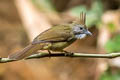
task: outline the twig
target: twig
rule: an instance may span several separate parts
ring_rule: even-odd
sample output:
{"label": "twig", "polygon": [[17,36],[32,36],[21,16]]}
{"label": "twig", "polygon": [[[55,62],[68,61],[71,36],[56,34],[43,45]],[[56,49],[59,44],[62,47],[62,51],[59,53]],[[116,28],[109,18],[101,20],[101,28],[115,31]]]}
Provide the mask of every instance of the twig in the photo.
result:
{"label": "twig", "polygon": [[[47,57],[70,57],[75,58],[76,57],[89,58],[106,58],[110,59],[113,58],[120,57],[120,53],[116,53],[102,54],[92,54],[78,53],[69,54],[67,53],[68,54],[64,53],[56,53],[49,55],[51,54],[45,53],[37,53],[39,54],[35,54],[28,57],[22,60],[33,59],[37,59]],[[19,61],[17,60],[12,60],[8,58],[0,58],[0,63],[4,63],[8,62]]]}

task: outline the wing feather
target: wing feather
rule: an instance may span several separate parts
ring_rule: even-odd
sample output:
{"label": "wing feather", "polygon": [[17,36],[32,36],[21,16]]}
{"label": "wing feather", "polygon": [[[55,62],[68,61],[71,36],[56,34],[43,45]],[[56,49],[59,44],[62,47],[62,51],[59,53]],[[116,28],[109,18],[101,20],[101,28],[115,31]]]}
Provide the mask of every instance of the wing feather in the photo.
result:
{"label": "wing feather", "polygon": [[40,34],[34,39],[32,43],[35,44],[43,42],[56,42],[61,41],[59,42],[64,41],[65,41],[69,39],[71,35],[70,36],[71,30],[70,26],[66,25],[61,25],[59,26],[55,26],[45,31]]}

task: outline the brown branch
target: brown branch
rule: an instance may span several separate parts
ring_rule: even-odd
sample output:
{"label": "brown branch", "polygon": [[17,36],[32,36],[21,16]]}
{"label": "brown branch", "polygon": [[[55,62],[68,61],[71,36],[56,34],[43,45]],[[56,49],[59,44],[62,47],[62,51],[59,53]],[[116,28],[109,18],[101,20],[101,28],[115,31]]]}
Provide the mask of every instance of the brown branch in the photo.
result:
{"label": "brown branch", "polygon": [[[36,59],[48,57],[66,57],[77,58],[75,57],[80,58],[108,58],[109,59],[113,58],[120,57],[120,53],[116,53],[102,54],[91,54],[79,53],[75,53],[71,54],[67,53],[68,54],[64,53],[55,53],[50,55],[47,53],[37,53],[39,54],[35,54],[28,57],[22,60],[32,59]],[[4,63],[8,62],[19,61],[17,60],[12,60],[8,58],[0,58],[0,63]]]}

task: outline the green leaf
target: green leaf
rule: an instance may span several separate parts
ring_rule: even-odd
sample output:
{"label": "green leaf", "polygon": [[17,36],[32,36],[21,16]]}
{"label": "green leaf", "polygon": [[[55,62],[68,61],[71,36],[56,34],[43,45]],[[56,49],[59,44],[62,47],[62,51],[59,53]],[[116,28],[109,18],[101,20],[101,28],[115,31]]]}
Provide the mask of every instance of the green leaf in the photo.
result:
{"label": "green leaf", "polygon": [[111,69],[109,69],[103,73],[100,78],[100,80],[120,80],[120,71],[119,70],[113,73],[112,73]]}
{"label": "green leaf", "polygon": [[78,17],[79,17],[81,12],[87,12],[86,7],[82,5],[83,6],[77,6],[71,9],[70,11],[73,16]]}
{"label": "green leaf", "polygon": [[42,11],[47,12],[51,12],[56,11],[55,8],[52,3],[51,0],[32,0],[33,4],[34,4]]}
{"label": "green leaf", "polygon": [[115,30],[115,23],[114,25],[111,21],[109,24],[108,22],[108,27],[111,32],[114,32]]}
{"label": "green leaf", "polygon": [[108,53],[115,52],[119,52],[120,50],[120,35],[117,35],[114,37],[106,43],[105,48]]}
{"label": "green leaf", "polygon": [[103,13],[103,6],[100,0],[96,0],[96,2],[95,0],[91,7],[91,9],[87,10],[86,6],[81,5],[79,6],[73,7],[75,8],[70,9],[70,12],[73,16],[78,17],[79,17],[80,13],[82,12],[86,12],[87,16],[85,17],[87,18],[86,21],[86,25],[88,26],[92,26],[98,24],[100,22],[102,13]]}

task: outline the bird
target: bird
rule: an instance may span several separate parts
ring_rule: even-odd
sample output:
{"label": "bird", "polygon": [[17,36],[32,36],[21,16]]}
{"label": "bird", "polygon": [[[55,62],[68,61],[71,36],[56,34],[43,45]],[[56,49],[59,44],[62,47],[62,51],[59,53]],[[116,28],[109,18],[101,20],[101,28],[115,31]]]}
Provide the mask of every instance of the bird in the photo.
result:
{"label": "bird", "polygon": [[35,53],[40,50],[46,50],[50,53],[48,54],[51,54],[51,51],[66,52],[68,51],[64,51],[64,48],[68,47],[70,45],[78,39],[81,39],[87,36],[88,35],[92,35],[92,34],[88,29],[85,23],[86,23],[86,13],[82,12],[80,14],[80,17],[78,21],[74,21],[73,23],[65,24],[60,24],[52,27],[46,30],[41,33],[35,38],[33,40],[30,44],[23,49],[13,54],[11,54],[7,57],[10,59],[15,60],[23,59]]}

